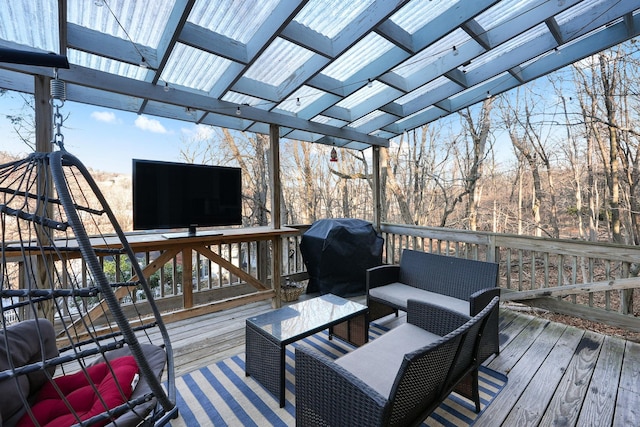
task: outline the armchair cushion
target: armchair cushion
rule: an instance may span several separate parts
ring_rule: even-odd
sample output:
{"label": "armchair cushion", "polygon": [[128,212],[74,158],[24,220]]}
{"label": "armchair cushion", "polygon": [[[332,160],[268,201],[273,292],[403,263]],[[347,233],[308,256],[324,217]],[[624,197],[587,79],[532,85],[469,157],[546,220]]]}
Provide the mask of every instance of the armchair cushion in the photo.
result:
{"label": "armchair cushion", "polygon": [[[369,319],[372,321],[401,310],[407,311],[409,300],[425,301],[468,316],[474,316],[480,311],[495,297],[500,295],[498,284],[498,263],[488,262],[454,257],[408,249],[404,249],[399,264],[374,267],[367,271],[367,304],[369,308]],[[494,311],[491,315],[482,340],[480,356],[483,362],[493,354],[499,354],[498,312]]]}
{"label": "armchair cushion", "polygon": [[360,348],[358,352],[351,352],[337,359],[336,363],[367,384],[383,396],[388,399],[396,377],[405,355],[421,348],[430,343],[437,341],[441,337],[411,324],[407,323],[401,325],[394,329],[395,333],[388,333]]}
{"label": "armchair cushion", "polygon": [[[456,385],[467,375],[472,375],[472,398],[476,404],[476,411],[480,411],[480,400],[477,381],[478,345],[489,316],[498,309],[499,297],[494,297],[488,306],[472,318],[435,306],[414,301],[409,302],[410,318],[413,322],[396,327],[382,336],[333,361],[303,347],[296,348],[296,425],[313,426],[342,425],[390,426],[418,425],[442,402]],[[433,318],[438,325],[432,329],[446,335],[440,336],[427,330],[434,326]]]}

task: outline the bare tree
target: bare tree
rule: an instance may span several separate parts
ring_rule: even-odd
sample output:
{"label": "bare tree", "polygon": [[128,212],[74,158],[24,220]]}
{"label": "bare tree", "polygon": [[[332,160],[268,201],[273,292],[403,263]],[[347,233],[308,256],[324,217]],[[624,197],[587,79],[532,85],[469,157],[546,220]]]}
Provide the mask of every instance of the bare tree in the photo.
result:
{"label": "bare tree", "polygon": [[[523,94],[519,89],[515,97],[516,105],[512,104],[508,97],[503,97],[505,101],[501,109],[502,119],[508,131],[511,142],[516,152],[528,164],[532,179],[531,213],[536,229],[535,233],[538,237],[544,232],[552,237],[559,237],[559,226],[551,160],[549,154],[549,149],[546,145],[547,138],[544,134],[550,132],[544,121],[537,121],[533,118],[536,114],[535,109],[545,109],[540,98],[537,107],[530,88]],[[543,186],[543,174],[540,168],[544,168],[546,182]],[[549,223],[551,230],[543,225]]]}
{"label": "bare tree", "polygon": [[617,243],[623,243],[623,238],[620,226],[620,182],[619,159],[619,148],[617,124],[617,111],[618,107],[615,99],[616,87],[618,83],[618,63],[615,61],[608,61],[604,54],[599,54],[598,57],[600,67],[601,79],[607,122],[607,127],[609,139],[609,160],[608,164],[609,180],[609,187],[610,199],[609,204],[611,215],[611,225],[613,241]]}
{"label": "bare tree", "polygon": [[481,180],[483,173],[485,159],[487,155],[487,142],[490,134],[491,124],[491,112],[493,104],[493,97],[488,97],[483,103],[479,114],[478,123],[474,123],[474,120],[468,109],[460,113],[466,124],[466,132],[470,135],[472,143],[472,150],[471,163],[467,165],[468,173],[465,180],[465,191],[469,196],[467,207],[467,213],[469,230],[478,230],[478,213],[482,189]]}

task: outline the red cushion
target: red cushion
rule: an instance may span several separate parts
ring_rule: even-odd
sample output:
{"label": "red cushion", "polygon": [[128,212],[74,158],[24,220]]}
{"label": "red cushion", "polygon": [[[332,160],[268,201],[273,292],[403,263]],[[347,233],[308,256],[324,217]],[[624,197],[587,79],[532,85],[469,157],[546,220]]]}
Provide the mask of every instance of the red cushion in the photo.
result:
{"label": "red cushion", "polygon": [[[86,368],[86,374],[82,371],[69,375],[59,377],[54,379],[59,392],[51,381],[46,383],[38,393],[36,403],[32,406],[31,411],[40,425],[49,427],[60,426],[68,426],[88,419],[124,403],[128,400],[132,393],[132,382],[139,369],[132,355],[115,359],[110,362],[111,371],[105,362]],[[26,413],[18,423],[19,427],[35,425]],[[103,425],[107,423],[108,419],[96,425]]]}

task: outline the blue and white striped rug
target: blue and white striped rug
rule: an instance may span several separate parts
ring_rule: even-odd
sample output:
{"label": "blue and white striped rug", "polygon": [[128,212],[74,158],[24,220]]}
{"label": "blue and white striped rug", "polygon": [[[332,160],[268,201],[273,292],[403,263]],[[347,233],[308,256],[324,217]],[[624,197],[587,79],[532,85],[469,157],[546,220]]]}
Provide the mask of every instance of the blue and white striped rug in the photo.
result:
{"label": "blue and white striped rug", "polygon": [[[244,375],[245,364],[244,353],[229,358],[212,365],[184,375],[176,379],[179,418],[171,422],[172,427],[219,426],[295,426],[295,397],[294,372],[295,346],[302,345],[311,346],[335,359],[354,348],[336,339],[330,341],[326,330],[287,347],[286,373],[286,406],[280,409],[277,399],[252,378]],[[479,415],[474,412],[474,403],[454,393],[422,424],[429,426],[471,426]],[[480,391],[483,411],[503,388],[507,380],[506,376],[482,366],[480,374]],[[387,330],[373,325],[370,329],[370,339],[375,339]]]}

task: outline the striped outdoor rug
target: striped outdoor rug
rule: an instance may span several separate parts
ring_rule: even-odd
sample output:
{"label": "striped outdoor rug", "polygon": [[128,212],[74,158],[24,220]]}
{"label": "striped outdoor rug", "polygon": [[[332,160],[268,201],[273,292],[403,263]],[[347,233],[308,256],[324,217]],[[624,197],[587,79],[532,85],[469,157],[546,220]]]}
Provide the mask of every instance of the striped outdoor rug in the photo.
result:
{"label": "striped outdoor rug", "polygon": [[[177,402],[180,416],[170,424],[174,427],[215,426],[295,426],[295,397],[294,372],[295,346],[300,345],[310,346],[332,357],[336,358],[354,348],[337,339],[329,340],[326,330],[287,347],[287,379],[286,404],[284,408],[279,408],[278,400],[253,379],[245,376],[244,368],[245,364],[244,353],[229,358],[215,364],[176,378]],[[424,426],[471,426],[479,415],[474,412],[474,403],[454,393],[426,420]],[[505,375],[483,367],[480,373],[480,390],[483,411],[506,384],[507,379]],[[370,339],[374,339],[386,330],[373,325],[370,329]]]}

